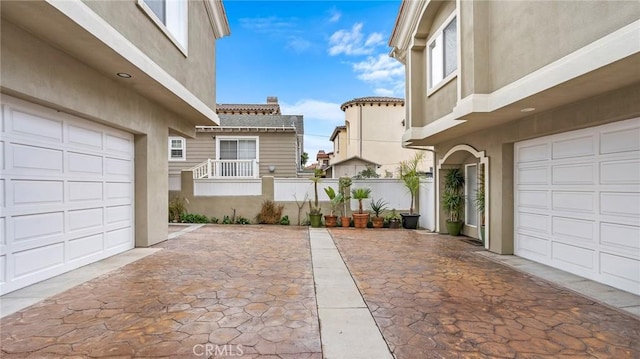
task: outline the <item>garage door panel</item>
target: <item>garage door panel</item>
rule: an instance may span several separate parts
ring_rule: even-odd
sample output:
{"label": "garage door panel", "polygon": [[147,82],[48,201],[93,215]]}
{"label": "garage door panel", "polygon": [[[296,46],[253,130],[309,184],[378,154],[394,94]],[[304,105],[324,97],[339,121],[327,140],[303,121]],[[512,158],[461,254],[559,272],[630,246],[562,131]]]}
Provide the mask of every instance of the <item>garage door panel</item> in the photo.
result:
{"label": "garage door panel", "polygon": [[13,219],[13,237],[16,242],[37,238],[49,237],[52,236],[64,234],[64,212],[60,212],[35,214],[16,216]]}
{"label": "garage door panel", "polygon": [[[640,295],[640,118],[595,127],[548,136],[516,143],[514,147],[515,159],[514,167],[515,221],[515,254],[565,270]],[[544,148],[551,148],[551,156],[544,158]],[[550,184],[543,181],[545,171],[550,175]],[[543,208],[546,203],[550,203],[550,209]],[[549,223],[543,220],[544,216],[550,218]],[[550,226],[546,233],[543,226]],[[550,199],[546,201],[545,192]]]}
{"label": "garage door panel", "polygon": [[518,192],[519,204],[521,208],[547,209],[549,209],[549,191],[544,191],[522,190]]}
{"label": "garage door panel", "polygon": [[67,182],[67,186],[69,193],[68,199],[72,202],[103,201],[103,182],[73,181]]}
{"label": "garage door panel", "polygon": [[5,283],[6,281],[6,275],[7,271],[6,267],[7,263],[6,255],[0,255],[0,283]]}
{"label": "garage door panel", "polygon": [[595,154],[595,135],[589,135],[580,137],[554,141],[552,145],[552,159],[559,159],[592,156]]}
{"label": "garage door panel", "polygon": [[94,235],[78,238],[69,241],[68,251],[69,253],[69,261],[73,261],[93,255],[97,254],[103,251],[104,247],[104,233],[100,233]]}
{"label": "garage door panel", "polygon": [[0,141],[0,170],[4,170],[5,168],[5,145],[4,141]]}
{"label": "garage door panel", "polygon": [[615,161],[601,162],[600,166],[601,180],[601,184],[640,184],[640,159],[633,159],[635,160]]}
{"label": "garage door panel", "polygon": [[624,216],[634,218],[638,218],[640,215],[640,193],[631,193],[609,192],[601,192],[600,196],[601,214]]}
{"label": "garage door panel", "polygon": [[78,174],[101,175],[103,172],[103,158],[102,156],[72,152],[67,152],[67,166],[69,174]]}
{"label": "garage door panel", "polygon": [[42,147],[11,143],[12,157],[12,168],[19,169],[21,173],[25,174],[40,173],[63,173],[63,151]]}
{"label": "garage door panel", "polygon": [[[133,135],[78,117],[54,111],[3,95],[2,120],[10,130],[3,133],[4,147],[0,154],[6,169],[0,173],[0,202],[6,203],[0,214],[0,241],[0,254],[3,258],[5,280],[0,285],[0,295],[113,255],[134,247],[134,181],[134,156]],[[111,210],[112,206],[123,206],[118,210]]]}
{"label": "garage door panel", "polygon": [[552,166],[552,184],[557,185],[596,184],[596,166],[592,163],[585,163],[583,164],[571,164]]}
{"label": "garage door panel", "polygon": [[533,185],[548,184],[548,171],[549,171],[547,167],[525,167],[525,168],[519,168],[518,184],[525,185]]}
{"label": "garage door panel", "polygon": [[608,154],[635,151],[640,151],[640,127],[633,127],[612,131],[606,131],[601,134],[600,151],[601,154]]}
{"label": "garage door panel", "polygon": [[12,183],[13,203],[15,206],[26,205],[60,204],[64,202],[64,181],[51,181],[39,180],[35,181],[27,180],[14,180]]}
{"label": "garage door panel", "polygon": [[640,227],[636,226],[618,224],[614,223],[600,222],[600,243],[603,245],[616,248],[630,254],[636,259],[640,259]]}
{"label": "garage door panel", "polygon": [[589,221],[580,219],[554,216],[552,220],[552,234],[556,237],[564,238],[570,241],[576,241],[580,244],[587,245],[592,245],[595,243],[596,225],[595,221]]}
{"label": "garage door panel", "polygon": [[29,275],[63,265],[64,261],[64,243],[56,243],[48,245],[34,248],[14,253],[15,263],[14,276],[17,278]]}
{"label": "garage door panel", "polygon": [[48,118],[34,114],[14,110],[11,112],[12,132],[18,135],[25,135],[30,138],[35,137],[40,139],[51,140],[59,143],[62,142],[63,125],[61,121]]}
{"label": "garage door panel", "polygon": [[90,149],[94,150],[99,151],[103,149],[103,134],[101,131],[97,131],[82,127],[70,124],[68,127],[68,141],[72,148],[76,146],[81,148]]}
{"label": "garage door panel", "polygon": [[552,209],[558,211],[594,214],[595,212],[595,202],[596,198],[594,192],[560,191],[552,191]]}

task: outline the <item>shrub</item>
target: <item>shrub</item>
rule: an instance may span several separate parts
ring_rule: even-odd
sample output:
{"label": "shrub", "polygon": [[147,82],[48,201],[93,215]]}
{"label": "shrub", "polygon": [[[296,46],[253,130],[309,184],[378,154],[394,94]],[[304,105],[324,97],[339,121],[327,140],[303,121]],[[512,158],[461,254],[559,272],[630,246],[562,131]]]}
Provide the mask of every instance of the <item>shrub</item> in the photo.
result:
{"label": "shrub", "polygon": [[184,200],[180,197],[176,197],[169,202],[168,210],[169,222],[177,222],[181,221],[181,216],[186,213],[186,208]]}
{"label": "shrub", "polygon": [[191,214],[185,213],[180,216],[180,221],[183,223],[209,223],[209,221],[208,217],[200,214]]}
{"label": "shrub", "polygon": [[215,217],[211,217],[210,219],[210,223],[218,224],[219,223],[219,219]]}
{"label": "shrub", "polygon": [[230,218],[228,217],[230,216],[225,215],[223,218],[222,224],[232,224],[232,222]]}
{"label": "shrub", "polygon": [[236,219],[235,224],[241,224],[243,225],[252,223],[250,221],[250,220],[241,216],[238,216]]}
{"label": "shrub", "polygon": [[280,220],[280,224],[283,225],[290,225],[290,221],[288,215],[283,216]]}
{"label": "shrub", "polygon": [[278,205],[273,201],[269,200],[265,200],[262,204],[261,211],[256,216],[256,222],[260,224],[275,224],[279,223],[282,216],[284,205]]}

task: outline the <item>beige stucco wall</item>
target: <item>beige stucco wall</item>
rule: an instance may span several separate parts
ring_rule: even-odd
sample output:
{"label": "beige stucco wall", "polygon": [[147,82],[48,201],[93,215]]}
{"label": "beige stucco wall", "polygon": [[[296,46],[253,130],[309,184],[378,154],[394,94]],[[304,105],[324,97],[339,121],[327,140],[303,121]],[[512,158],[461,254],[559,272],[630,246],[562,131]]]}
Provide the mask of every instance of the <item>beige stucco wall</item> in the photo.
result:
{"label": "beige stucco wall", "polygon": [[[467,144],[479,151],[485,151],[489,159],[489,201],[488,205],[490,216],[490,250],[502,254],[512,254],[514,249],[513,236],[514,197],[513,192],[513,167],[514,161],[513,144],[519,141],[589,127],[640,116],[640,83],[614,91],[529,117],[487,130],[458,138],[453,141],[439,143],[435,146],[438,160],[442,159],[446,152],[457,144]],[[447,161],[447,165],[459,165],[469,161],[468,155],[455,156],[454,161]],[[440,230],[445,232],[445,216],[440,207]]]}
{"label": "beige stucco wall", "polygon": [[[506,85],[636,20],[640,15],[640,1],[489,1],[486,5],[488,6],[488,41],[490,62],[488,69],[491,85],[489,90],[493,91]],[[467,41],[463,37],[462,42]]]}
{"label": "beige stucco wall", "polygon": [[211,108],[215,108],[215,44],[213,31],[203,1],[188,1],[188,36],[187,57],[182,53],[167,36],[160,31],[157,26],[137,4],[137,0],[119,1],[99,0],[82,1],[166,71]]}
{"label": "beige stucco wall", "polygon": [[194,131],[192,126],[182,123],[179,115],[143,97],[126,85],[123,79],[108,77],[34,37],[3,19],[1,26],[0,53],[1,58],[0,81],[4,93],[131,132],[135,134],[136,188],[135,198],[136,246],[146,246],[165,240],[167,236],[167,136],[169,127],[178,128],[187,133]]}
{"label": "beige stucco wall", "polygon": [[[359,104],[345,108],[345,118],[349,123],[349,146],[346,150],[346,158],[357,156],[381,165],[377,170],[378,175],[384,176],[386,171],[391,172],[396,178],[399,162],[410,159],[414,156],[416,150],[403,148],[401,142],[402,135],[406,128],[401,124],[405,117],[404,106],[399,105],[375,103],[371,104]],[[426,171],[434,165],[430,155],[427,155],[421,169]],[[334,176],[342,176],[344,171],[334,171]],[[358,131],[362,122],[362,134]],[[363,140],[359,140],[361,135]]]}
{"label": "beige stucco wall", "polygon": [[347,146],[348,142],[347,135],[347,130],[340,130],[334,139],[333,144],[333,156],[330,161],[331,165],[333,163],[339,162],[347,158],[348,149]]}
{"label": "beige stucco wall", "polygon": [[[169,174],[173,175],[177,175],[182,171],[197,165],[208,159],[216,159],[216,136],[235,137],[241,137],[246,136],[255,137],[259,137],[259,176],[293,177],[297,177],[296,138],[296,134],[292,132],[272,132],[248,131],[246,132],[198,132],[195,139],[186,139],[186,161],[169,161]],[[276,166],[275,172],[270,173],[269,168],[270,164]]]}

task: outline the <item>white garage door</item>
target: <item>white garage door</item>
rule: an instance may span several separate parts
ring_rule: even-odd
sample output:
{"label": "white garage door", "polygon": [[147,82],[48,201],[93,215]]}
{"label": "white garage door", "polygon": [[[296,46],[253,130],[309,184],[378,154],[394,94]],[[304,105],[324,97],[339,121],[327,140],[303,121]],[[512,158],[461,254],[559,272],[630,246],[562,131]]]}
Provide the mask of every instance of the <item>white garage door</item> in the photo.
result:
{"label": "white garage door", "polygon": [[516,143],[515,148],[515,254],[520,256],[571,272],[636,294],[640,294],[640,118]]}
{"label": "white garage door", "polygon": [[0,149],[0,288],[1,295],[134,247],[133,217],[134,155],[133,138],[131,134],[2,95],[2,107]]}

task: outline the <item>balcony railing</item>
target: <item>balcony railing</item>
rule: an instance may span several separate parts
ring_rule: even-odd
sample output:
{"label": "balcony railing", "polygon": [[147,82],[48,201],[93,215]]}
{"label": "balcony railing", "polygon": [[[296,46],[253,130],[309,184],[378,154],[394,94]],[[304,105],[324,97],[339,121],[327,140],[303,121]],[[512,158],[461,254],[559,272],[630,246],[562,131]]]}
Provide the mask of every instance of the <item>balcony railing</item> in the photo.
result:
{"label": "balcony railing", "polygon": [[258,162],[255,160],[217,160],[209,159],[190,169],[193,173],[193,179],[214,178],[259,178],[259,171]]}

